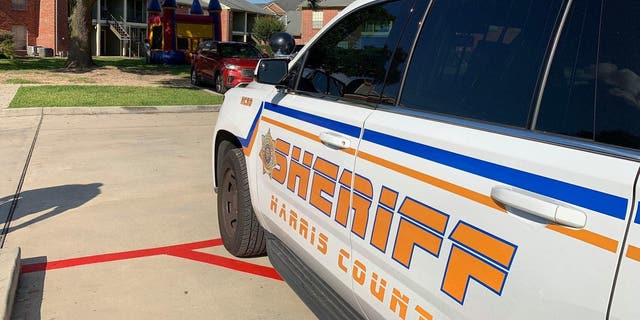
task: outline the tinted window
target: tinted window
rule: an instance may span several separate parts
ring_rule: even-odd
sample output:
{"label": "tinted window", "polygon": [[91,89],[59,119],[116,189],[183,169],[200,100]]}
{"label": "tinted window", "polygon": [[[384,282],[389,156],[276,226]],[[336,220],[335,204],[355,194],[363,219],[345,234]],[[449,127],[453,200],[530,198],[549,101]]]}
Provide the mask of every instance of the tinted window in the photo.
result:
{"label": "tinted window", "polygon": [[322,95],[326,95],[351,99],[363,99],[376,100],[380,93],[372,89],[375,85],[383,82],[387,67],[410,10],[411,1],[393,1],[364,8],[352,13],[334,26],[318,40],[308,52],[297,90]]}
{"label": "tinted window", "polygon": [[382,103],[394,104],[399,92],[400,86],[409,56],[411,50],[421,23],[424,17],[425,9],[429,1],[420,0],[415,2],[408,18],[408,22],[403,31],[401,39],[399,41],[392,58],[389,62],[388,70],[384,85],[384,89],[382,89],[382,83],[378,84],[374,89],[375,92],[382,92]]}
{"label": "tinted window", "polygon": [[560,15],[560,0],[547,1],[469,0],[436,0],[427,18],[417,44],[405,82],[400,104],[407,107],[521,127],[527,126],[528,118],[545,55],[549,47],[553,29]]}
{"label": "tinted window", "polygon": [[640,36],[640,21],[635,13],[640,11],[640,2],[628,1],[621,2],[611,1],[603,2],[599,0],[575,1],[564,28],[550,72],[542,101],[536,128],[538,130],[562,134],[625,147],[640,148]]}
{"label": "tinted window", "polygon": [[262,58],[261,52],[256,48],[252,46],[247,44],[237,43],[228,43],[224,44],[220,44],[219,47],[220,54],[224,57],[229,58]]}

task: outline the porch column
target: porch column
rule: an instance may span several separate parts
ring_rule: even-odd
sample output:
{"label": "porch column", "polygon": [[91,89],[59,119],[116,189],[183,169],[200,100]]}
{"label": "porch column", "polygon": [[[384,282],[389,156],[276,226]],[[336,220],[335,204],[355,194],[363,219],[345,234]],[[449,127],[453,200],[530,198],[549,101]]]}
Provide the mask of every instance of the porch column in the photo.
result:
{"label": "porch column", "polygon": [[[127,0],[123,0],[123,12],[124,10],[123,17],[123,27],[126,32],[130,35],[130,31],[128,27],[128,20],[127,16],[128,16]],[[122,45],[122,56],[127,56],[127,47],[130,46],[130,40],[124,40],[126,41],[121,41]]]}
{"label": "porch column", "polygon": [[101,0],[97,0],[96,3],[97,8],[96,25],[96,56],[100,56],[101,48],[101,23],[100,25],[101,17]]}
{"label": "porch column", "polygon": [[244,28],[243,41],[246,42],[247,42],[248,30],[247,31],[248,25],[248,12],[245,12],[244,15]]}

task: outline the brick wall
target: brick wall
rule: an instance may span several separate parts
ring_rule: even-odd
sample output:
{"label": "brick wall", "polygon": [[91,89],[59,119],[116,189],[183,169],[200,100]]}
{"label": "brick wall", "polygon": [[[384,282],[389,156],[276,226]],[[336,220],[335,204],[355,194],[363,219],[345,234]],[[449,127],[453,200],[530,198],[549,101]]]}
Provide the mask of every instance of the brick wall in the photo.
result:
{"label": "brick wall", "polygon": [[38,14],[40,10],[40,1],[34,0],[27,0],[27,10],[13,10],[12,5],[12,0],[0,0],[0,29],[10,31],[14,25],[22,25],[27,27],[27,45],[36,45],[36,39],[38,36],[39,29],[38,24]]}
{"label": "brick wall", "polygon": [[68,0],[26,0],[27,6],[27,10],[13,10],[12,5],[12,0],[0,0],[0,29],[11,31],[14,25],[22,25],[27,27],[27,45],[34,46],[36,45],[55,49],[56,43],[56,23],[55,14],[57,1],[58,17],[57,21],[58,41],[58,51],[66,51],[69,31],[67,19],[68,15]]}
{"label": "brick wall", "polygon": [[36,41],[39,46],[43,46],[49,48],[54,48],[55,44],[55,0],[40,0],[39,25],[39,29],[38,36]]}

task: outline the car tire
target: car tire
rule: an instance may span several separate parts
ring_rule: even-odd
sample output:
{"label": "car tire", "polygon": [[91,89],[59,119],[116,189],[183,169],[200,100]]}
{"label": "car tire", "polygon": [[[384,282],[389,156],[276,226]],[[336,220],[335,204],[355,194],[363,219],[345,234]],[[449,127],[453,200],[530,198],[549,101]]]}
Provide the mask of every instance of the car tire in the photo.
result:
{"label": "car tire", "polygon": [[199,77],[197,73],[195,68],[191,68],[190,79],[192,85],[196,86],[200,86],[201,82]]}
{"label": "car tire", "polygon": [[218,206],[218,221],[221,237],[224,245],[228,252],[238,257],[249,257],[262,255],[266,254],[266,243],[265,232],[256,217],[251,203],[245,158],[241,149],[234,148],[227,151],[218,170],[219,184],[217,202]]}
{"label": "car tire", "polygon": [[224,84],[222,76],[220,73],[217,73],[215,79],[215,91],[219,93],[224,94],[227,90],[226,86]]}

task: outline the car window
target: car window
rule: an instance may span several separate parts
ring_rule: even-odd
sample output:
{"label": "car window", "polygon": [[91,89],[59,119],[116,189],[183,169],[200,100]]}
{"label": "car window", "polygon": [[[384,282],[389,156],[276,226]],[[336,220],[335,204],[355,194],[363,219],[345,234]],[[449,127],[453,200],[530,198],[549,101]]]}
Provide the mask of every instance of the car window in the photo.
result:
{"label": "car window", "polygon": [[373,88],[384,81],[388,64],[391,59],[394,47],[405,23],[411,1],[392,1],[366,7],[351,14],[335,25],[328,31],[309,49],[298,85],[297,90],[322,95],[362,100],[376,100],[379,95]]}
{"label": "car window", "polygon": [[491,1],[477,0],[440,0],[434,2],[421,31],[401,95],[400,104],[406,107],[518,127],[526,127],[543,62],[551,41],[552,32],[560,16],[561,0],[540,1],[532,0],[524,1],[502,0]]}
{"label": "car window", "polygon": [[640,149],[640,40],[640,25],[633,7],[640,9],[640,3],[627,1],[619,2],[596,0],[574,2],[562,33],[550,71],[541,104],[538,118],[535,126],[536,130],[566,135],[619,146]]}
{"label": "car window", "polygon": [[228,43],[224,44],[220,44],[219,47],[220,53],[222,57],[229,58],[262,58],[261,52],[256,48],[252,46],[247,44],[237,43]]}
{"label": "car window", "polygon": [[[401,83],[406,67],[410,53],[424,16],[425,10],[430,1],[415,1],[414,5],[407,20],[407,25],[404,29],[401,39],[399,41],[392,58],[389,62],[388,72],[384,83],[379,84],[374,89],[376,93],[382,91],[382,103],[389,104],[395,104],[399,93]],[[383,89],[380,88],[383,84]]]}

